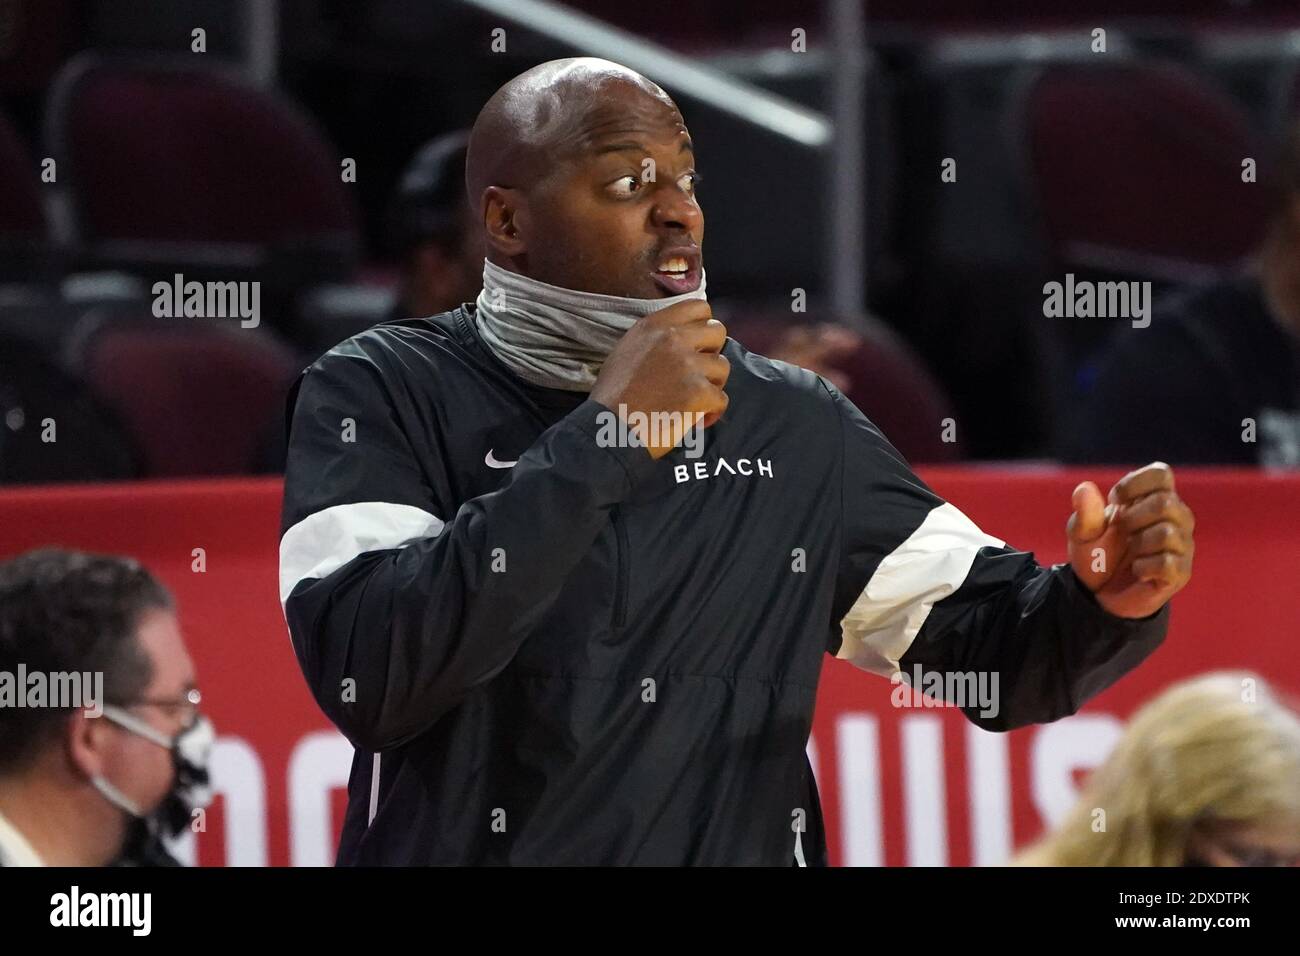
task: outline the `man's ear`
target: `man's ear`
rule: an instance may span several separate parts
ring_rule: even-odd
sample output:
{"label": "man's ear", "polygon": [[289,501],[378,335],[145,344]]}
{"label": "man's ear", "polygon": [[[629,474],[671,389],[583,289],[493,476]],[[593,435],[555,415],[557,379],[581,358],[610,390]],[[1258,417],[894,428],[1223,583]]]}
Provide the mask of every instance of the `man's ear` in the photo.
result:
{"label": "man's ear", "polygon": [[110,742],[109,737],[114,731],[104,716],[91,717],[87,715],[84,709],[74,709],[61,730],[66,753],[71,764],[87,778],[99,775],[103,772],[105,749]]}
{"label": "man's ear", "polygon": [[519,256],[526,252],[526,242],[521,234],[520,221],[523,198],[518,189],[490,186],[485,189],[483,199],[485,237],[487,245],[508,257]]}

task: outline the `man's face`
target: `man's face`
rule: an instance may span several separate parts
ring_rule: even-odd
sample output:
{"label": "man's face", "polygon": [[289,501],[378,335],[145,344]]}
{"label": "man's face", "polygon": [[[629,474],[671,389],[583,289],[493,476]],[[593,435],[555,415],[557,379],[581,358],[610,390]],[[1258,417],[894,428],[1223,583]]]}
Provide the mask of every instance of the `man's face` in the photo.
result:
{"label": "man's face", "polygon": [[[194,709],[185,698],[195,685],[195,670],[182,639],[176,615],[171,611],[152,609],[142,616],[137,635],[139,645],[152,663],[153,679],[137,701],[124,708],[171,739],[194,717]],[[173,784],[174,766],[170,751],[136,733],[114,725],[113,739],[104,756],[104,776],[127,796],[136,806],[148,813],[158,806]]]}
{"label": "man's face", "polygon": [[569,289],[635,298],[660,298],[696,290],[702,275],[703,215],[695,195],[695,162],[690,137],[679,112],[669,99],[631,83],[615,81],[602,84],[595,106],[578,118],[556,147],[556,165],[530,193],[517,218],[525,244],[529,275],[542,281]]}

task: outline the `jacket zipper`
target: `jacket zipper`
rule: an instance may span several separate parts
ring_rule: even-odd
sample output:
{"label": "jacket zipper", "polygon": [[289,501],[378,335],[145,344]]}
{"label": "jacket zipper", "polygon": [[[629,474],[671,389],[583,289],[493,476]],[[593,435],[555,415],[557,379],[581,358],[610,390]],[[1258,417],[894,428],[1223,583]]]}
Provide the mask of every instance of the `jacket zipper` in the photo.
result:
{"label": "jacket zipper", "polygon": [[611,522],[615,530],[616,546],[616,582],[613,615],[613,628],[620,629],[625,625],[627,597],[627,580],[630,555],[625,525],[620,516],[619,508],[615,506],[611,511]]}

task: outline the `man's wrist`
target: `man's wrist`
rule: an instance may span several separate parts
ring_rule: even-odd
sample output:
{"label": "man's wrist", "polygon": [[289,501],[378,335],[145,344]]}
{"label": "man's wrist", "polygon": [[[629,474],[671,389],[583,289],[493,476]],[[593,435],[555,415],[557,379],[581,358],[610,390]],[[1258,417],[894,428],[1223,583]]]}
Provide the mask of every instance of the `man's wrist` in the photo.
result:
{"label": "man's wrist", "polygon": [[598,447],[612,455],[624,469],[629,483],[629,490],[635,487],[649,475],[656,461],[635,432],[620,423],[618,414],[598,400],[589,398],[567,416],[570,422]]}
{"label": "man's wrist", "polygon": [[1067,563],[1062,565],[1064,576],[1068,578],[1070,582],[1068,586],[1074,590],[1078,599],[1109,619],[1118,622],[1125,622],[1133,624],[1140,624],[1150,622],[1154,620],[1170,606],[1168,601],[1151,614],[1138,618],[1117,614],[1107,609],[1096,594],[1075,573],[1072,566]]}

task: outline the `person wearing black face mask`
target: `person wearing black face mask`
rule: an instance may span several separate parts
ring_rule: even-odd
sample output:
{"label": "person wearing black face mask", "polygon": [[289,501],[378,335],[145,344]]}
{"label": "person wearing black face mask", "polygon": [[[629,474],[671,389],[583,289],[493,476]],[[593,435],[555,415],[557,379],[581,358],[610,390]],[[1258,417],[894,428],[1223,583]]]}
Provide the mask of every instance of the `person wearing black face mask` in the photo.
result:
{"label": "person wearing black face mask", "polygon": [[[121,706],[109,704],[104,707],[104,716],[122,728],[162,747],[171,754],[174,770],[174,783],[153,813],[147,813],[101,776],[93,779],[92,784],[108,800],[130,816],[129,830],[116,865],[146,865],[177,866],[181,865],[165,848],[164,839],[177,837],[192,821],[194,811],[206,807],[211,801],[207,763],[214,736],[211,722],[198,713],[171,739]],[[192,689],[186,693],[186,703],[196,707],[200,701],[199,691]],[[137,703],[169,706],[171,702],[142,701]]]}
{"label": "person wearing black face mask", "polygon": [[129,559],[42,548],[0,564],[0,682],[11,675],[40,675],[53,688],[55,675],[82,675],[80,701],[50,699],[40,706],[0,706],[0,865],[179,865],[162,844],[191,824],[193,812],[208,802],[206,761],[213,728],[199,713],[194,666],[185,648],[171,595],[148,571]]}

